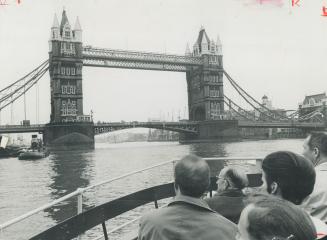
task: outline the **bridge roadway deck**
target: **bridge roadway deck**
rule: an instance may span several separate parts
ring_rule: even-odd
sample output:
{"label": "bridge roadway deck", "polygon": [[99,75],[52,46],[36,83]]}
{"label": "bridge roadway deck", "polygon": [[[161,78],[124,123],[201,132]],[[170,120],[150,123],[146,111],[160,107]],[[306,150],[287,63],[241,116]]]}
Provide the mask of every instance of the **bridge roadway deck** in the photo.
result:
{"label": "bridge roadway deck", "polygon": [[[147,128],[164,129],[178,132],[182,132],[197,133],[200,122],[193,121],[177,122],[137,122],[120,122],[98,123],[94,124],[95,134],[114,131],[123,129],[134,128]],[[313,129],[320,129],[318,130],[326,129],[325,123],[309,123],[293,121],[270,122],[258,121],[238,121],[238,127],[243,128],[290,128]],[[45,128],[45,124],[35,124],[27,126],[21,125],[0,125],[0,134],[9,133],[21,133],[38,132],[42,133]],[[103,131],[99,131],[102,127]],[[219,121],[217,119],[217,124]]]}
{"label": "bridge roadway deck", "polygon": [[45,127],[45,124],[35,124],[33,125],[27,125],[29,126],[23,125],[4,125],[0,126],[0,134],[7,133],[21,133],[38,132],[43,132]]}
{"label": "bridge roadway deck", "polygon": [[326,128],[325,124],[323,123],[312,123],[293,121],[268,122],[262,121],[240,121],[239,120],[238,125],[240,128],[293,128],[312,129],[314,128],[318,129],[322,129]]}
{"label": "bridge roadway deck", "polygon": [[95,134],[99,134],[123,129],[134,128],[148,128],[161,129],[179,132],[198,134],[198,122],[189,121],[187,122],[139,122],[133,121],[135,122],[111,123],[99,123],[94,125],[95,129]]}

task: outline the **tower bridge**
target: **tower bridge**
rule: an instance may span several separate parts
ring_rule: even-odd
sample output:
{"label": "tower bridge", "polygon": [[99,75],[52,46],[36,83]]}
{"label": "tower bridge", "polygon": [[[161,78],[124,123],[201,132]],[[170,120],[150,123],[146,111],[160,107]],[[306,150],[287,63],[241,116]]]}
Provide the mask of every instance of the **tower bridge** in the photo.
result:
{"label": "tower bridge", "polygon": [[[218,37],[216,41],[210,40],[204,28],[200,30],[192,50],[188,46],[184,55],[179,55],[134,51],[118,50],[88,46],[83,46],[82,36],[83,32],[78,17],[73,28],[72,28],[64,9],[60,23],[55,15],[49,41],[49,59],[31,72],[9,86],[0,90],[0,111],[22,96],[27,91],[49,70],[50,79],[51,112],[49,124],[23,126],[19,125],[7,126],[0,126],[0,133],[37,132],[43,133],[45,144],[50,145],[79,145],[88,144],[94,147],[94,135],[129,128],[142,127],[162,129],[179,132],[181,141],[202,141],[216,139],[239,138],[239,128],[297,128],[310,130],[315,129],[325,129],[327,121],[326,107],[322,109],[323,122],[300,122],[299,119],[310,119],[310,116],[294,119],[295,114],[291,118],[274,111],[259,103],[232,79],[223,67],[222,45]],[[83,67],[97,67],[135,69],[181,72],[185,72],[187,85],[189,117],[189,121],[183,122],[143,122],[94,124],[91,116],[83,114]],[[238,105],[224,94],[224,84],[223,79],[224,75],[235,90],[254,110],[248,111]],[[224,110],[226,105],[229,110]]]}

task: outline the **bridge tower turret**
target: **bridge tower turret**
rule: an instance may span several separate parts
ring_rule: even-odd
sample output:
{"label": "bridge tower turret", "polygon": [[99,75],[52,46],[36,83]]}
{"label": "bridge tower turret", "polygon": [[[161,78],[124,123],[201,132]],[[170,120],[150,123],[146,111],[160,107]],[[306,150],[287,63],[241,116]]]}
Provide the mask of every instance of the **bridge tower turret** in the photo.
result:
{"label": "bridge tower turret", "polygon": [[83,103],[82,80],[82,68],[83,64],[82,59],[82,30],[78,18],[77,18],[74,30],[72,29],[66,14],[66,10],[63,10],[61,22],[59,26],[57,17],[55,16],[53,25],[51,29],[51,34],[49,42],[49,65],[51,94],[51,114],[50,121],[51,123],[58,122],[69,122],[76,121],[78,116],[83,115]]}
{"label": "bridge tower turret", "polygon": [[71,146],[94,148],[94,128],[91,116],[87,116],[83,115],[82,71],[83,62],[82,31],[78,17],[73,30],[70,24],[65,10],[63,10],[60,25],[55,15],[49,42],[49,67],[51,95],[51,110],[50,123],[46,125],[43,137],[45,144],[52,147],[73,147]]}
{"label": "bridge tower turret", "polygon": [[193,48],[192,56],[202,58],[203,65],[199,67],[190,67],[186,73],[188,90],[189,119],[195,121],[216,120],[221,119],[224,112],[224,103],[223,80],[222,48],[219,36],[215,43],[214,40],[210,40],[203,26],[200,30],[197,40],[194,45]]}

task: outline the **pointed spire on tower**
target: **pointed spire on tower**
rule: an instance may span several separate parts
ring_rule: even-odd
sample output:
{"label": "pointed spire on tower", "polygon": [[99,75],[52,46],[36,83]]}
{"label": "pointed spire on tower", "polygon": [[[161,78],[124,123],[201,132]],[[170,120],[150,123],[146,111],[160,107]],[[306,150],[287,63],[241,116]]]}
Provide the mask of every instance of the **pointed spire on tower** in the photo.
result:
{"label": "pointed spire on tower", "polygon": [[77,16],[73,32],[74,39],[79,42],[82,42],[82,31],[81,26],[79,20],[79,19]]}
{"label": "pointed spire on tower", "polygon": [[191,55],[190,46],[189,48],[189,43],[187,43],[186,50],[185,49],[185,54],[186,56],[190,56]]}
{"label": "pointed spire on tower", "polygon": [[[59,32],[59,24],[58,19],[56,13],[54,16],[53,24],[51,28],[50,36],[50,40],[58,40],[60,35]],[[51,50],[51,45],[50,48]]]}
{"label": "pointed spire on tower", "polygon": [[52,28],[59,28],[59,22],[56,14],[55,13],[54,18]]}
{"label": "pointed spire on tower", "polygon": [[60,27],[60,31],[62,31],[64,26],[66,25],[67,22],[69,26],[70,26],[68,18],[66,14],[66,11],[64,7],[62,14],[62,17]]}
{"label": "pointed spire on tower", "polygon": [[203,26],[201,26],[197,41],[197,44],[203,44],[201,43],[207,44],[211,41],[210,40],[206,33],[206,32]]}
{"label": "pointed spire on tower", "polygon": [[222,55],[222,45],[219,35],[217,35],[217,40],[216,45],[217,43],[217,49],[218,55]]}
{"label": "pointed spire on tower", "polygon": [[75,23],[74,30],[82,30],[81,27],[79,20],[79,17],[77,17]]}
{"label": "pointed spire on tower", "polygon": [[220,45],[221,46],[222,45],[220,39],[219,35],[217,35],[217,40],[216,44],[219,46]]}

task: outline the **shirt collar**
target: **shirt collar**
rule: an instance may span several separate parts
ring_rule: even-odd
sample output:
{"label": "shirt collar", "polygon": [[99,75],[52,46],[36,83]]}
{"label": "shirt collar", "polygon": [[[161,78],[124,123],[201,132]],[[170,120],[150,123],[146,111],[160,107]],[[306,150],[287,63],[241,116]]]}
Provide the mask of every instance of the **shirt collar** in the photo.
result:
{"label": "shirt collar", "polygon": [[327,169],[327,162],[323,162],[325,163],[322,163],[317,166],[316,165],[316,170],[321,170],[326,171]]}
{"label": "shirt collar", "polygon": [[168,206],[173,205],[177,203],[178,203],[182,202],[187,203],[191,205],[194,205],[201,208],[205,209],[209,211],[214,212],[208,205],[206,202],[199,198],[196,198],[188,196],[182,195],[177,195],[179,196],[175,196],[175,197],[168,205]]}
{"label": "shirt collar", "polygon": [[243,192],[241,190],[237,189],[228,189],[221,192],[219,192],[215,195],[218,196],[222,196],[235,197],[239,197],[244,196]]}

